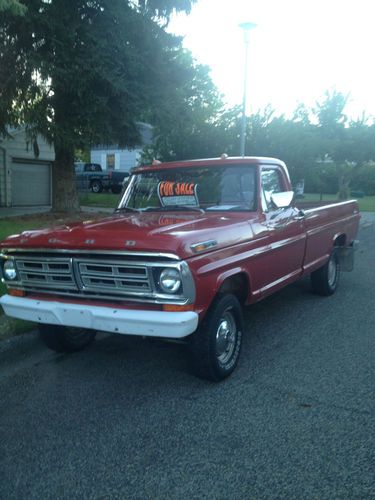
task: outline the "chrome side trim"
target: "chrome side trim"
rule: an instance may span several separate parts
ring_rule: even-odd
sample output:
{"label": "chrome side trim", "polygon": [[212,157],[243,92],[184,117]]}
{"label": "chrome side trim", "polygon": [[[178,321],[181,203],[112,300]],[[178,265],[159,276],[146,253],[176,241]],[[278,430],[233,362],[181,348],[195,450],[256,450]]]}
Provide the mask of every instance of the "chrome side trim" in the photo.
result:
{"label": "chrome side trim", "polygon": [[272,288],[281,284],[286,281],[290,279],[298,276],[301,275],[301,269],[298,269],[298,270],[288,274],[268,284],[260,289],[261,293],[265,293],[266,292]]}

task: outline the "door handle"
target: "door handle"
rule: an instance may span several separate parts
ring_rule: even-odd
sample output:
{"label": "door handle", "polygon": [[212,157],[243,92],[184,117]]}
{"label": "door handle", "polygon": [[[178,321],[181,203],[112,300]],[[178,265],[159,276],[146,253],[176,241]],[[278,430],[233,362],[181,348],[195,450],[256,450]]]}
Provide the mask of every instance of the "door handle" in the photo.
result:
{"label": "door handle", "polygon": [[286,226],[287,225],[282,223],[276,224],[278,223],[272,224],[273,223],[268,223],[267,225],[269,229],[276,230],[283,230]]}

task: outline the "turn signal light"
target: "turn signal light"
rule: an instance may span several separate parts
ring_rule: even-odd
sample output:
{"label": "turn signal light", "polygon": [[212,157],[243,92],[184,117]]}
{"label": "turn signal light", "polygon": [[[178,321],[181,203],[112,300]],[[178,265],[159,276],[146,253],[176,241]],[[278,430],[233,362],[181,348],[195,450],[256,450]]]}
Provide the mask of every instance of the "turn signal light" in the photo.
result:
{"label": "turn signal light", "polygon": [[163,307],[163,311],[173,312],[192,311],[194,310],[194,306],[192,304],[184,305],[164,304]]}
{"label": "turn signal light", "polygon": [[17,297],[22,297],[26,296],[26,292],[22,290],[14,289],[8,289],[8,291],[9,295]]}

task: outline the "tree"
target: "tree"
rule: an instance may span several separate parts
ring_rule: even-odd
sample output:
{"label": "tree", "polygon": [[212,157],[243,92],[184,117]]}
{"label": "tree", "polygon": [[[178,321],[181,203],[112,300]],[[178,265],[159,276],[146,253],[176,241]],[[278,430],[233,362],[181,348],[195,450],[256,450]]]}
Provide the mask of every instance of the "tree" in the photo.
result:
{"label": "tree", "polygon": [[82,149],[93,143],[117,143],[121,146],[132,146],[140,142],[136,122],[157,106],[162,107],[165,94],[174,95],[176,90],[166,76],[171,71],[180,50],[180,39],[166,33],[160,23],[165,23],[174,10],[189,11],[194,0],[77,0],[68,2],[64,0],[0,0],[3,7],[0,11],[0,87],[0,133],[6,134],[7,126],[25,124],[30,139],[34,141],[39,133],[49,142],[54,145],[56,157],[53,167],[53,209],[57,211],[76,211],[79,207],[74,180],[73,162],[75,148]]}
{"label": "tree", "polygon": [[368,120],[365,116],[355,121],[349,121],[344,113],[345,107],[348,100],[348,96],[336,91],[326,92],[324,100],[317,104],[316,113],[319,123],[319,127],[321,150],[321,158],[328,157],[334,161],[338,183],[338,193],[339,199],[347,199],[350,195],[350,184],[358,169],[368,161],[375,158],[375,143],[374,128],[367,125]]}
{"label": "tree", "polygon": [[4,12],[9,11],[16,15],[20,15],[24,14],[26,11],[25,5],[21,4],[19,0],[0,0],[0,12]]}
{"label": "tree", "polygon": [[220,141],[221,133],[218,121],[223,111],[223,103],[221,97],[211,79],[209,67],[196,63],[189,51],[182,49],[175,54],[174,65],[169,68],[167,75],[168,81],[176,90],[173,94],[165,95],[164,99],[167,105],[155,108],[147,118],[154,126],[154,132],[155,140],[153,145],[145,151],[143,160],[148,161],[154,157],[165,161],[212,156],[212,151],[220,151],[218,142]]}

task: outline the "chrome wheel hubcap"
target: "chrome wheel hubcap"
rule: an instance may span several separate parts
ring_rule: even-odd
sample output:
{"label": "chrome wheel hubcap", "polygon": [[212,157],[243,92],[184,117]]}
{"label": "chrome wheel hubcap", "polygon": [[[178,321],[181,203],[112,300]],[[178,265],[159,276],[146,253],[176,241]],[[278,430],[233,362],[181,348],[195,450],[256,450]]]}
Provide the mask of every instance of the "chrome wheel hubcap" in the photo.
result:
{"label": "chrome wheel hubcap", "polygon": [[332,287],[336,284],[335,283],[337,276],[337,265],[334,258],[331,258],[328,264],[328,282],[331,287]]}
{"label": "chrome wheel hubcap", "polygon": [[216,335],[216,356],[220,363],[225,364],[231,359],[235,350],[236,344],[236,339],[237,333],[236,322],[232,313],[228,310],[222,314],[217,330]]}

